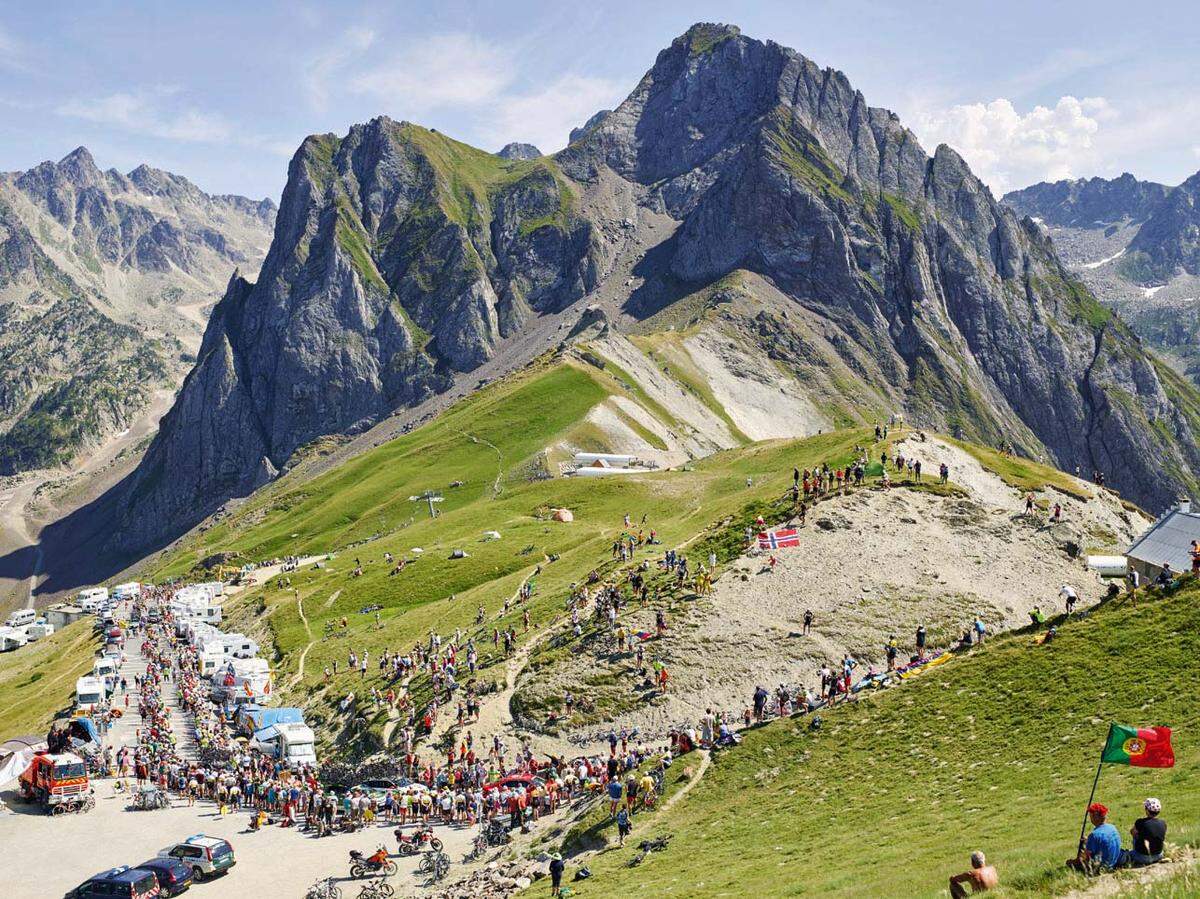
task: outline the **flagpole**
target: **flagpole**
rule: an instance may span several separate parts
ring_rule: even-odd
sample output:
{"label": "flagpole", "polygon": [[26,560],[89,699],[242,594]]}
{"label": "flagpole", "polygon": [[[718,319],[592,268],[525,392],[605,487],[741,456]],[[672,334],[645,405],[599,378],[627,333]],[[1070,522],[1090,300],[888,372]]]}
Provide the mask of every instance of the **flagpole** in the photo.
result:
{"label": "flagpole", "polygon": [[[1077,852],[1082,851],[1085,841],[1085,836],[1086,826],[1088,819],[1088,812],[1093,802],[1103,764],[1103,749],[1102,749],[1091,791],[1084,813],[1081,828]],[[1111,734],[1113,725],[1110,723],[1109,737]],[[1108,741],[1106,736],[1105,746],[1107,746]]]}

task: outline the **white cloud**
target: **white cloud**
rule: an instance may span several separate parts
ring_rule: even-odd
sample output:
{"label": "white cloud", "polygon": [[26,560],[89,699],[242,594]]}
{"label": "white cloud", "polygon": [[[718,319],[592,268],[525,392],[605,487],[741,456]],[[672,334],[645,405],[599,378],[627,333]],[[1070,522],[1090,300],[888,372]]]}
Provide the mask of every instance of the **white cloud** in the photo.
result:
{"label": "white cloud", "polygon": [[16,73],[29,73],[31,66],[26,46],[0,24],[0,70],[5,70]]}
{"label": "white cloud", "polygon": [[131,92],[119,92],[96,98],[70,100],[60,105],[55,111],[60,115],[118,128],[132,133],[176,141],[206,143],[227,143],[233,135],[233,128],[222,116],[192,108],[170,108],[177,90],[167,87]]}
{"label": "white cloud", "polygon": [[511,84],[516,74],[511,53],[479,37],[464,33],[449,33],[424,39],[381,64],[357,74],[351,81],[351,90],[373,96],[408,110],[420,111],[448,106],[473,106],[491,102]]}
{"label": "white cloud", "polygon": [[340,74],[375,43],[377,35],[373,30],[365,28],[352,28],[345,31],[325,50],[307,64],[303,78],[303,83],[310,105],[315,111],[324,112],[328,106],[331,85],[340,84]]}
{"label": "white cloud", "polygon": [[1118,118],[1117,112],[1104,97],[1077,98],[1064,95],[1053,108],[1039,105],[1022,115],[1007,98],[999,98],[990,102],[957,105],[940,112],[928,112],[918,116],[916,130],[928,148],[946,142],[960,153],[978,176],[998,194],[1042,180],[1056,180],[1094,174],[1102,165],[1103,131]]}
{"label": "white cloud", "polygon": [[496,148],[510,141],[532,142],[547,154],[565,146],[569,132],[602,108],[612,108],[621,98],[621,88],[614,82],[604,79],[567,74],[535,92],[502,97],[485,116],[486,124],[482,130],[487,142]]}

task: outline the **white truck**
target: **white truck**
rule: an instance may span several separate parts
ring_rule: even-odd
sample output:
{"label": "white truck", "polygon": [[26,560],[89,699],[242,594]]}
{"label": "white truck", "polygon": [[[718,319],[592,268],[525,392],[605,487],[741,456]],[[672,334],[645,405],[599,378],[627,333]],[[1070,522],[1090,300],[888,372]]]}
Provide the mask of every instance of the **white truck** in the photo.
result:
{"label": "white truck", "polygon": [[255,732],[251,745],[279,760],[297,766],[306,764],[315,765],[317,761],[315,753],[315,734],[305,723],[278,723]]}
{"label": "white truck", "polygon": [[79,711],[89,712],[104,704],[107,697],[106,686],[103,680],[94,676],[83,676],[77,679],[76,688],[76,706]]}

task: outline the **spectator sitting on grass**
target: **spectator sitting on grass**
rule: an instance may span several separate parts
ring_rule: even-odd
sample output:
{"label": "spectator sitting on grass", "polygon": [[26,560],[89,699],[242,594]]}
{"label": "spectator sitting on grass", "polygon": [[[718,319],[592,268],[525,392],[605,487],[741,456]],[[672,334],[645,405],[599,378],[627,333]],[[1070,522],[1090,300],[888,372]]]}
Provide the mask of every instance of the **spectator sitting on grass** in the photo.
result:
{"label": "spectator sitting on grass", "polygon": [[1116,827],[1107,822],[1108,808],[1100,802],[1093,802],[1088,808],[1087,812],[1093,828],[1075,858],[1068,860],[1067,867],[1087,873],[1097,873],[1103,870],[1110,870],[1118,866],[1122,859],[1121,839]]}
{"label": "spectator sitting on grass", "polygon": [[998,886],[998,875],[994,867],[987,864],[984,853],[977,850],[970,855],[971,868],[965,872],[949,877],[949,891],[952,899],[963,899],[968,894],[963,885],[968,882],[971,886],[971,891],[976,893],[990,890]]}

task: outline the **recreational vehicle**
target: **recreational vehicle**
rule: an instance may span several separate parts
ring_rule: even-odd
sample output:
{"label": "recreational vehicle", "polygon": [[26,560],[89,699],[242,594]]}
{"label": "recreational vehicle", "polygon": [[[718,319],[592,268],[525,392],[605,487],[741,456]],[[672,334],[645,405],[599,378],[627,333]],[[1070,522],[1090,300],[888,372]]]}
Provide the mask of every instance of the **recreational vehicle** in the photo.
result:
{"label": "recreational vehicle", "polygon": [[106,699],[106,687],[102,679],[92,676],[83,676],[78,679],[76,685],[76,706],[79,711],[89,712],[99,706],[103,705]]}
{"label": "recreational vehicle", "polygon": [[86,588],[80,592],[78,596],[78,605],[85,612],[90,613],[94,613],[107,603],[109,596],[107,588],[102,587]]}
{"label": "recreational vehicle", "polygon": [[7,626],[15,628],[23,627],[35,623],[37,616],[37,612],[33,609],[22,609],[12,613],[8,618],[6,622]]}

